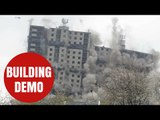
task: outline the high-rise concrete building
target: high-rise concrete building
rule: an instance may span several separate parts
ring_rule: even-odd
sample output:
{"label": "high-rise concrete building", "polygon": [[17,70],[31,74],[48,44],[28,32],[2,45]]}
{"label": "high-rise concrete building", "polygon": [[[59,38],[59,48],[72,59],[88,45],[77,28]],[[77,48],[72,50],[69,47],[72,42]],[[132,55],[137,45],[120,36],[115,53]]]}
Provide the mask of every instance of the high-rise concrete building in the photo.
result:
{"label": "high-rise concrete building", "polygon": [[63,87],[66,83],[71,87],[78,92],[79,91],[81,90],[82,86],[82,80],[84,76],[83,70],[84,64],[86,61],[88,56],[88,52],[90,44],[90,34],[89,32],[71,31],[66,25],[67,21],[63,19],[62,21],[63,25],[58,27],[59,28],[46,28],[39,26],[35,26],[31,25],[30,28],[28,43],[28,51],[32,51],[40,54],[47,58],[54,69],[56,83]]}

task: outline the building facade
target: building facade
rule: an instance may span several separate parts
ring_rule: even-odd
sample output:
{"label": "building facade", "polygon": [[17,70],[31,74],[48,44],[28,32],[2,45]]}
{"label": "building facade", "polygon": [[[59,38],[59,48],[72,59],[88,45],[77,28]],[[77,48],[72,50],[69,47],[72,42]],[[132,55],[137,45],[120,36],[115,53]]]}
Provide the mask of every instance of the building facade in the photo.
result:
{"label": "building facade", "polygon": [[89,32],[71,31],[70,31],[68,27],[64,25],[57,28],[49,28],[49,29],[39,26],[32,26],[31,24],[28,40],[28,51],[37,53],[44,56],[50,63],[54,69],[56,83],[60,86],[64,87],[67,83],[72,89],[74,91],[76,90],[78,93],[82,88],[82,80],[84,76],[83,69],[84,65],[85,64],[88,56],[88,52],[90,43],[90,34]]}

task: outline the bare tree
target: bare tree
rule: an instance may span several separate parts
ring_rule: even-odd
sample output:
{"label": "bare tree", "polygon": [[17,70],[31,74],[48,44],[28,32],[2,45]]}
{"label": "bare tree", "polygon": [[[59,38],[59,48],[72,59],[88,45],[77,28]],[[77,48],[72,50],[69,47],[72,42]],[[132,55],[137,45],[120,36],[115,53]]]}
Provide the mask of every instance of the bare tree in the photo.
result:
{"label": "bare tree", "polygon": [[58,94],[56,95],[49,95],[47,96],[43,99],[37,102],[31,103],[26,103],[18,101],[18,100],[13,99],[9,102],[13,105],[67,105],[65,104],[69,103],[73,101],[71,97],[66,96],[63,94]]}
{"label": "bare tree", "polygon": [[153,71],[148,75],[147,80],[149,81],[148,86],[149,91],[150,93],[149,98],[150,104],[157,105],[159,105],[160,103],[160,75],[159,77],[160,73],[160,72],[155,70],[156,71]]}
{"label": "bare tree", "polygon": [[104,81],[102,85],[101,85],[103,89],[107,92],[108,96],[107,96],[106,100],[108,100],[109,104],[126,105],[136,105],[149,104],[148,98],[149,94],[147,84],[146,75],[137,71],[131,70],[125,69],[127,68],[118,67],[113,69],[112,69],[108,76]]}

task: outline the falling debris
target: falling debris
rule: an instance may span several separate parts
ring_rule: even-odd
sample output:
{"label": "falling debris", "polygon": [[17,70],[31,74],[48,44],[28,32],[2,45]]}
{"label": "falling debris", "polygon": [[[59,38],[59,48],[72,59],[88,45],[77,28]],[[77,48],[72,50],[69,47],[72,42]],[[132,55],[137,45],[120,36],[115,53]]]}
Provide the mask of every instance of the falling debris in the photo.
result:
{"label": "falling debris", "polygon": [[81,19],[80,18],[80,23],[83,24],[83,20]]}
{"label": "falling debris", "polygon": [[21,17],[15,17],[15,19],[21,19]]}

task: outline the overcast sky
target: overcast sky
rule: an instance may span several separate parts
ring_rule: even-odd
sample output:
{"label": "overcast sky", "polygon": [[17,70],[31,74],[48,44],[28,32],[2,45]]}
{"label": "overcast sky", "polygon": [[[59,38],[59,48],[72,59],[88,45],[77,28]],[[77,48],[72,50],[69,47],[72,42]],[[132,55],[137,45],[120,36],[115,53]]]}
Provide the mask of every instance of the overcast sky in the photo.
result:
{"label": "overcast sky", "polygon": [[[4,69],[7,64],[10,60],[12,58],[18,54],[26,51],[27,49],[27,38],[29,30],[29,21],[32,17],[33,19],[32,25],[51,25],[53,27],[57,27],[62,24],[61,23],[61,19],[64,18],[69,19],[69,23],[67,25],[69,26],[70,30],[87,31],[91,29],[98,32],[100,36],[100,38],[103,44],[103,46],[109,47],[109,40],[111,40],[112,24],[112,19],[113,17],[117,17],[119,19],[118,23],[123,29],[126,35],[126,48],[128,49],[146,52],[146,53],[153,49],[160,51],[160,46],[159,48],[160,42],[159,43],[160,37],[160,16],[158,15],[154,16],[154,15],[147,16],[141,15],[128,15],[124,16],[120,15],[116,16],[108,15],[77,15],[72,16],[62,15],[54,16],[56,15],[44,16],[33,15],[31,16],[16,16],[18,15],[10,16],[2,16],[1,14],[0,19],[0,41],[1,39],[0,48],[0,90],[6,91],[5,90],[5,88],[3,84],[3,79]],[[45,20],[46,22],[47,20],[48,24],[46,24]]]}

